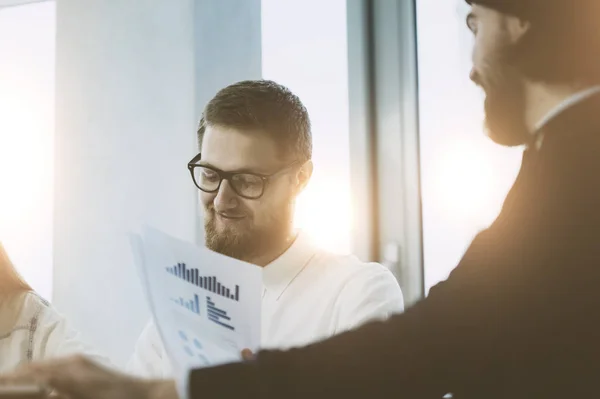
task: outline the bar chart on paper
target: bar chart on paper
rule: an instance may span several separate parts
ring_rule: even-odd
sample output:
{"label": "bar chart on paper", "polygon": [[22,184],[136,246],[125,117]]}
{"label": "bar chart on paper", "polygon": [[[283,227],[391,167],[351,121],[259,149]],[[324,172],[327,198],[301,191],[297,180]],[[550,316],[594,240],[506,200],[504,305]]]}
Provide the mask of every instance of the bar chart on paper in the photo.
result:
{"label": "bar chart on paper", "polygon": [[197,294],[194,294],[194,299],[192,300],[185,300],[181,297],[177,298],[178,299],[172,298],[171,299],[172,301],[177,304],[199,315],[200,315],[200,307],[199,298]]}
{"label": "bar chart on paper", "polygon": [[144,228],[141,235],[132,234],[132,244],[136,261],[155,322],[175,371],[239,361],[241,348],[249,348],[254,351],[260,347],[262,327],[262,268],[216,253],[204,247],[183,241],[152,228]]}
{"label": "bar chart on paper", "polygon": [[207,315],[208,319],[214,323],[235,332],[235,328],[231,325],[227,324],[231,322],[231,318],[225,310],[218,308],[214,302],[212,301],[210,297],[207,297]]}
{"label": "bar chart on paper", "polygon": [[[231,317],[226,310],[218,307],[211,297],[206,296],[206,318],[210,321],[220,326],[232,331],[235,331],[235,327],[233,326]],[[198,295],[194,293],[194,298],[190,300],[184,299],[183,297],[175,298],[171,298],[172,302],[200,316],[201,315],[200,308],[200,300]]]}
{"label": "bar chart on paper", "polygon": [[191,284],[213,293],[220,296],[236,301],[240,301],[240,290],[239,285],[235,285],[235,288],[231,289],[223,284],[214,276],[202,276],[197,268],[192,268],[188,269],[185,263],[179,263],[176,265],[171,267],[167,267],[166,271],[170,274],[183,280]]}

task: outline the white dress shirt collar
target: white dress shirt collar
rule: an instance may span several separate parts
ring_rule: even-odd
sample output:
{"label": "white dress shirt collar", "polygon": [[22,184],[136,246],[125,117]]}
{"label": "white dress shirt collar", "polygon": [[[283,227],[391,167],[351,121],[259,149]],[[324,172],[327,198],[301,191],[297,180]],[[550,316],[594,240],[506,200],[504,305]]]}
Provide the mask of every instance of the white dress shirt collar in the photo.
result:
{"label": "white dress shirt collar", "polygon": [[583,90],[576,93],[569,97],[552,109],[537,123],[535,127],[535,131],[538,131],[544,127],[550,120],[554,118],[567,109],[584,100],[596,94],[600,93],[600,85],[596,85]]}
{"label": "white dress shirt collar", "polygon": [[549,122],[567,109],[584,100],[596,94],[600,93],[600,85],[596,85],[578,92],[569,97],[552,109],[536,124],[534,134],[536,135],[534,143],[535,145],[535,149],[538,150],[541,148],[544,138],[544,133],[542,130]]}
{"label": "white dress shirt collar", "polygon": [[308,235],[299,230],[292,245],[279,257],[263,268],[263,283],[266,290],[278,298],[285,290],[299,273],[306,267],[317,252],[317,248],[313,244]]}

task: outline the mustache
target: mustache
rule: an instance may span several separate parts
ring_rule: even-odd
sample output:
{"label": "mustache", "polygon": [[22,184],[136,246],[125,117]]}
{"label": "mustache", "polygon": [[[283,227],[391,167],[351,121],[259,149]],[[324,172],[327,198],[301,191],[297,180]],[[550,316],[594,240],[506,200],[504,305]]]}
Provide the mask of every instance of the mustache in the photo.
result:
{"label": "mustache", "polygon": [[217,214],[224,215],[228,217],[244,217],[249,215],[249,212],[245,211],[239,207],[234,208],[229,210],[219,210],[215,208],[213,204],[206,207],[205,212],[208,216],[213,217],[217,215]]}

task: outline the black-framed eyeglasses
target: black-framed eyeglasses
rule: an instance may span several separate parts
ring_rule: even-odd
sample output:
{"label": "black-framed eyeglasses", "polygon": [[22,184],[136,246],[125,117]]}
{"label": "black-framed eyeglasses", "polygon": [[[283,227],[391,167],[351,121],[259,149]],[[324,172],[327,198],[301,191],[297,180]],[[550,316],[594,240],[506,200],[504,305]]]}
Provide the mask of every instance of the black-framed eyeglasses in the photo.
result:
{"label": "black-framed eyeglasses", "polygon": [[248,199],[259,199],[264,193],[271,178],[284,172],[292,168],[299,161],[295,161],[279,170],[269,175],[246,172],[226,172],[213,167],[196,164],[201,160],[201,152],[188,163],[188,169],[197,188],[202,191],[208,193],[217,193],[223,180],[227,180],[235,193],[241,197]]}

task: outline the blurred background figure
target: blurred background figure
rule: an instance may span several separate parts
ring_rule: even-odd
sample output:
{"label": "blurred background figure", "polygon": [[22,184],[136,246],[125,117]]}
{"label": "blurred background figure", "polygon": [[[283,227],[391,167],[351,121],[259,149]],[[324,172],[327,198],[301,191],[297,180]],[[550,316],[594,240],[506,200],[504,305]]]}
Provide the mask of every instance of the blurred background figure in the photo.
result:
{"label": "blurred background figure", "polygon": [[108,364],[107,359],[99,356],[87,346],[81,342],[78,332],[70,329],[64,317],[57,312],[49,303],[32,290],[30,286],[23,280],[14,267],[1,243],[0,244],[0,372],[12,371],[22,365],[32,362],[79,353],[87,355],[103,363]]}

